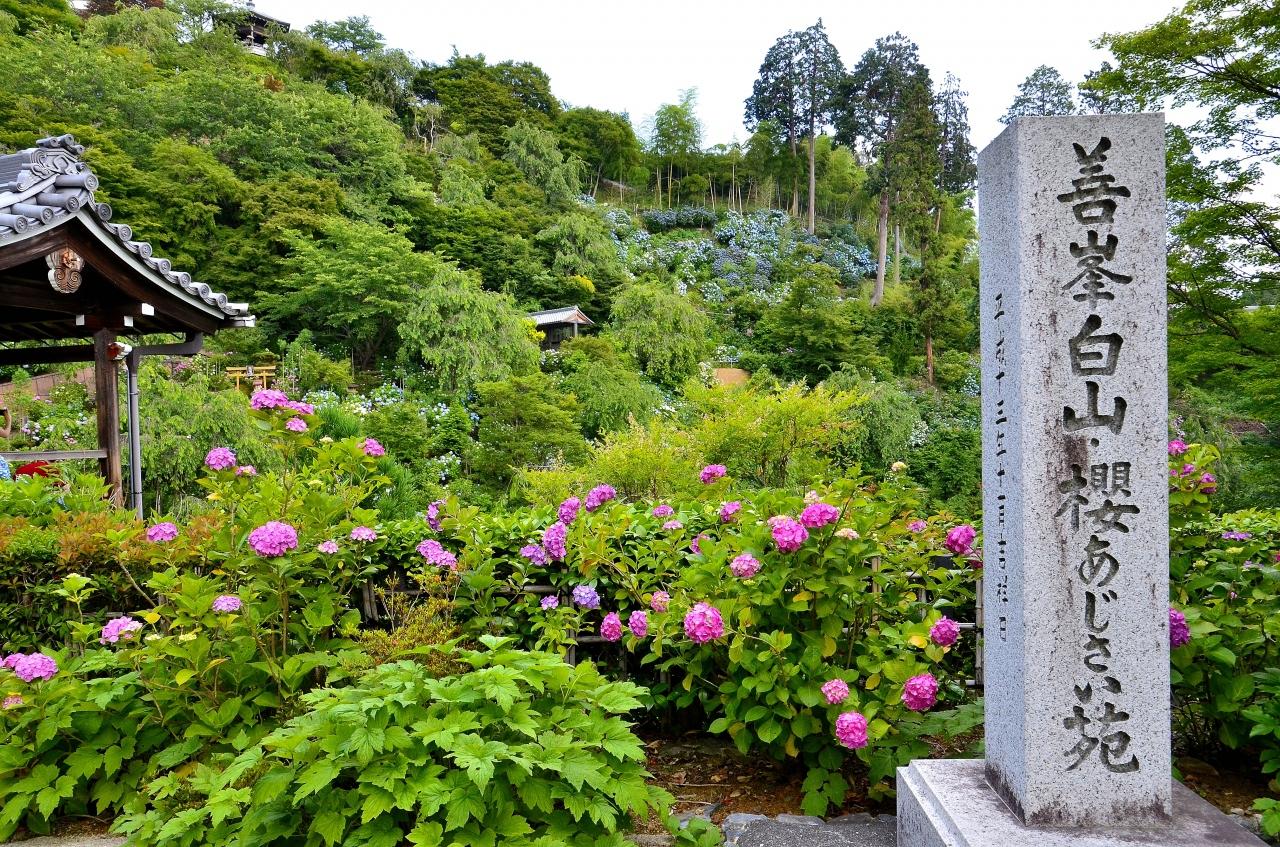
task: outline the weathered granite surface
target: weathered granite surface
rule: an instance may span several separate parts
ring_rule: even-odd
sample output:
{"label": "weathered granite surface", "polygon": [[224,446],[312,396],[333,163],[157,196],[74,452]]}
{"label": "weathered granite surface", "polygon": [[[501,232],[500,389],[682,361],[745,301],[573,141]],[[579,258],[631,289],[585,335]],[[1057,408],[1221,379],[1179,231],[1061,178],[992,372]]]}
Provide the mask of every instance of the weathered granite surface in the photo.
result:
{"label": "weathered granite surface", "polygon": [[126,840],[122,837],[107,835],[71,835],[69,836],[42,836],[19,841],[0,844],[0,847],[121,847]]}
{"label": "weathered granite surface", "polygon": [[1089,828],[1026,827],[987,782],[983,760],[920,760],[899,771],[898,816],[898,842],[906,847],[1123,847],[1188,847],[1206,845],[1217,847],[1264,847],[1261,840],[1186,787],[1176,783],[1171,787],[1173,815],[1169,822]]}
{"label": "weathered granite surface", "polygon": [[895,819],[891,816],[874,817],[866,814],[852,814],[826,821],[816,817],[779,815],[775,820],[762,815],[734,813],[728,816],[722,824],[726,847],[893,847],[897,844]]}

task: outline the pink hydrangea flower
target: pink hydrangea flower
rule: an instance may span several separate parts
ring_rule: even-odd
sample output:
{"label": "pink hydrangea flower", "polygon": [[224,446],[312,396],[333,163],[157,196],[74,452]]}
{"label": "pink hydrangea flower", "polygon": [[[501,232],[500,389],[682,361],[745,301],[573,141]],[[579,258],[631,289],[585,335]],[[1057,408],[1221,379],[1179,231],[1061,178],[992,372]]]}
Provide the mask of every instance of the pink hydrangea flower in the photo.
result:
{"label": "pink hydrangea flower", "polygon": [[300,401],[286,401],[286,407],[300,414],[310,415],[314,415],[314,407],[312,404]]}
{"label": "pink hydrangea flower", "polygon": [[534,565],[543,566],[549,563],[549,558],[545,549],[540,544],[532,543],[521,548],[520,555]]}
{"label": "pink hydrangea flower", "polygon": [[559,521],[567,525],[572,524],[578,515],[581,505],[581,500],[575,496],[571,496],[562,502],[558,509]]}
{"label": "pink hydrangea flower", "polygon": [[557,608],[559,604],[558,596],[552,595],[548,595],[541,598],[540,605],[541,609],[546,610],[552,610]]}
{"label": "pink hydrangea flower", "polygon": [[949,647],[955,644],[958,639],[960,632],[958,623],[943,615],[930,629],[930,638],[937,646]]}
{"label": "pink hydrangea flower", "polygon": [[936,702],[938,687],[938,682],[930,672],[910,677],[905,683],[902,697],[902,701],[907,708],[913,711],[921,712],[929,710]]}
{"label": "pink hydrangea flower", "polygon": [[1216,493],[1217,488],[1215,475],[1209,472],[1204,472],[1199,480],[1202,492],[1208,494]]}
{"label": "pink hydrangea flower", "polygon": [[855,540],[861,537],[855,529],[848,527],[844,527],[835,532],[836,537],[848,540]]}
{"label": "pink hydrangea flower", "polygon": [[678,520],[669,520],[662,525],[662,529],[666,531],[675,531],[683,528],[683,524]]}
{"label": "pink hydrangea flower", "polygon": [[674,514],[674,510],[670,505],[664,504],[660,504],[652,510],[652,515],[659,518],[663,517],[667,517]]}
{"label": "pink hydrangea flower", "polygon": [[699,602],[687,613],[684,619],[684,629],[687,636],[696,643],[700,644],[720,638],[724,635],[724,626],[721,614],[717,608],[705,602]]}
{"label": "pink hydrangea flower", "polygon": [[242,466],[238,466],[235,471],[235,476],[256,476],[257,474],[256,467],[252,465],[246,465]]}
{"label": "pink hydrangea flower", "polygon": [[690,547],[694,553],[701,555],[700,544],[703,540],[710,540],[708,535],[702,533],[695,537],[691,542]]}
{"label": "pink hydrangea flower", "polygon": [[667,611],[669,607],[670,595],[664,591],[655,591],[651,598],[650,605],[653,611],[661,613]]}
{"label": "pink hydrangea flower", "polygon": [[712,464],[704,467],[700,473],[700,479],[703,484],[708,484],[716,480],[724,477],[727,473],[727,469],[724,465],[716,464]]}
{"label": "pink hydrangea flower", "polygon": [[8,655],[2,660],[0,660],[0,668],[13,669],[18,660],[22,658],[25,655],[21,653],[13,653]]}
{"label": "pink hydrangea flower", "polygon": [[919,533],[925,531],[927,528],[927,524],[924,520],[916,519],[908,524],[908,529],[914,533]]}
{"label": "pink hydrangea flower", "polygon": [[339,547],[335,540],[327,540],[319,544],[317,548],[319,552],[327,554],[335,554],[339,552]]}
{"label": "pink hydrangea flower", "polygon": [[741,509],[741,503],[738,501],[730,501],[722,504],[719,514],[721,523],[727,523],[732,521],[736,515]]}
{"label": "pink hydrangea flower", "polygon": [[251,399],[251,408],[258,410],[281,408],[288,408],[290,400],[284,392],[273,389],[265,389],[253,392]]}
{"label": "pink hydrangea flower", "polygon": [[24,701],[20,695],[9,695],[4,698],[2,702],[0,702],[0,708],[5,709],[11,709],[23,705]]}
{"label": "pink hydrangea flower", "polygon": [[371,528],[363,526],[358,526],[353,528],[350,534],[351,540],[365,542],[375,541],[377,538],[377,532]]}
{"label": "pink hydrangea flower", "polygon": [[375,458],[384,456],[386,452],[384,447],[376,439],[370,438],[366,438],[363,444],[363,451],[366,456]]}
{"label": "pink hydrangea flower", "polygon": [[143,628],[143,623],[128,616],[121,616],[113,619],[103,626],[99,640],[100,644],[117,643],[122,639],[130,640],[133,633]]}
{"label": "pink hydrangea flower", "polygon": [[1188,445],[1180,439],[1173,439],[1168,444],[1168,455],[1173,456],[1177,456],[1181,455],[1187,451]]}
{"label": "pink hydrangea flower", "polygon": [[37,679],[50,679],[59,671],[55,659],[39,652],[20,656],[13,664],[13,671],[16,676],[23,681],[29,683]]}
{"label": "pink hydrangea flower", "polygon": [[612,486],[605,484],[601,484],[592,489],[587,495],[585,503],[585,507],[588,512],[593,512],[605,503],[616,498],[616,491]]}
{"label": "pink hydrangea flower", "polygon": [[610,612],[605,616],[601,625],[600,633],[602,638],[609,642],[614,642],[619,640],[622,635],[622,625],[619,615],[615,612]]}
{"label": "pink hydrangea flower", "polygon": [[749,579],[755,576],[761,570],[761,563],[747,551],[737,556],[731,561],[730,566],[733,573],[738,577],[742,579]]}
{"label": "pink hydrangea flower", "polygon": [[256,528],[249,534],[248,543],[255,553],[264,557],[277,557],[285,554],[298,546],[298,537],[295,528],[285,522],[271,521]]}
{"label": "pink hydrangea flower", "polygon": [[868,723],[865,717],[856,712],[845,712],[838,716],[836,723],[835,734],[838,743],[849,749],[860,749],[866,747],[868,742],[867,729]]}
{"label": "pink hydrangea flower", "polygon": [[1175,649],[1187,644],[1192,637],[1184,614],[1175,608],[1170,607],[1169,616],[1170,646]]}
{"label": "pink hydrangea flower", "polygon": [[800,521],[802,525],[810,529],[819,528],[835,522],[839,519],[839,509],[829,504],[821,502],[815,502],[805,507],[800,516]]}
{"label": "pink hydrangea flower", "polygon": [[969,524],[962,524],[951,528],[948,532],[944,543],[946,548],[955,555],[965,556],[971,551],[973,543],[976,537],[976,532],[973,526]]}
{"label": "pink hydrangea flower", "polygon": [[834,705],[842,703],[849,697],[850,690],[846,682],[842,679],[837,678],[828,681],[821,686],[821,690],[828,703]]}
{"label": "pink hydrangea flower", "polygon": [[788,517],[772,520],[772,536],[775,544],[781,552],[793,552],[799,549],[808,538],[808,532],[802,524]]}
{"label": "pink hydrangea flower", "polygon": [[215,447],[207,453],[204,461],[206,466],[212,470],[217,471],[227,470],[235,466],[237,460],[234,452],[227,448],[223,447]]}
{"label": "pink hydrangea flower", "polygon": [[294,417],[285,422],[285,428],[292,432],[299,433],[306,431],[309,428],[305,421],[298,417]]}
{"label": "pink hydrangea flower", "polygon": [[642,610],[635,610],[629,615],[627,627],[636,638],[643,638],[647,635],[648,629],[648,620],[646,612]]}
{"label": "pink hydrangea flower", "polygon": [[553,561],[563,560],[567,554],[566,540],[567,536],[567,527],[562,523],[558,521],[547,528],[543,534],[542,544],[547,553]]}
{"label": "pink hydrangea flower", "polygon": [[146,533],[147,540],[154,543],[161,543],[174,540],[178,535],[178,531],[176,525],[171,522],[162,522],[149,527]]}
{"label": "pink hydrangea flower", "polygon": [[438,567],[442,567],[452,571],[457,569],[457,560],[455,555],[443,547],[441,543],[434,539],[426,539],[418,545],[417,550],[428,562]]}
{"label": "pink hydrangea flower", "polygon": [[225,614],[235,613],[241,610],[243,604],[240,598],[234,595],[220,595],[212,602],[211,607],[212,611]]}

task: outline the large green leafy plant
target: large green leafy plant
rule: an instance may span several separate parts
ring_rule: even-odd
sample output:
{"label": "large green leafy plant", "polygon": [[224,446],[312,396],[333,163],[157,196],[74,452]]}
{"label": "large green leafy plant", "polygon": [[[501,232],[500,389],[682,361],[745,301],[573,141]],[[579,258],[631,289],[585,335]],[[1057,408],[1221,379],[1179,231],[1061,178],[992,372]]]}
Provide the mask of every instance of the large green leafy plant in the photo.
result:
{"label": "large green leafy plant", "polygon": [[457,654],[471,669],[444,679],[433,679],[420,664],[406,661],[379,666],[350,687],[315,691],[304,698],[306,710],[220,767],[200,764],[189,777],[164,776],[150,786],[151,809],[128,816],[118,828],[145,843],[173,847],[213,844],[364,844],[380,847],[453,843],[517,845],[553,844],[622,845],[620,830],[631,820],[664,810],[672,798],[645,784],[644,751],[621,715],[639,706],[640,689],[631,683],[607,681],[590,663],[571,667],[554,654],[517,652],[506,638],[484,637],[485,649]]}

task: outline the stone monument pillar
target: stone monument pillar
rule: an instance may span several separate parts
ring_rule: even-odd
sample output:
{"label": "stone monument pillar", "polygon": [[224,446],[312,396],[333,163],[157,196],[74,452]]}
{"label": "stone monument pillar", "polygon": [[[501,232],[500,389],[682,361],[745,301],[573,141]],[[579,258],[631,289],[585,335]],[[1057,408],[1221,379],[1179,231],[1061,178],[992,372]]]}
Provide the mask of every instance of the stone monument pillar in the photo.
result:
{"label": "stone monument pillar", "polygon": [[986,760],[916,761],[898,774],[900,847],[1002,847],[1112,844],[1255,845],[1259,840],[1171,778],[1168,602],[1167,395],[1164,159],[1164,121],[1160,114],[1020,118],[1010,125],[979,157],[985,595]]}

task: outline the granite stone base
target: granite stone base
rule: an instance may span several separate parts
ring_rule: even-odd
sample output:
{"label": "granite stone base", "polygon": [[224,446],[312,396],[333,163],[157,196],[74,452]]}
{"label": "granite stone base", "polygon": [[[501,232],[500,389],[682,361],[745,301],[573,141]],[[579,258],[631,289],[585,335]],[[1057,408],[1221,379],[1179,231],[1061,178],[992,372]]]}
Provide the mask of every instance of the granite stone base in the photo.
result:
{"label": "granite stone base", "polygon": [[898,847],[1118,847],[1265,847],[1264,843],[1225,814],[1177,781],[1173,785],[1173,819],[1167,824],[1133,828],[1091,829],[1070,829],[1026,827],[987,783],[984,760],[919,760],[897,771]]}

